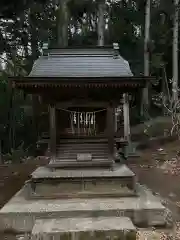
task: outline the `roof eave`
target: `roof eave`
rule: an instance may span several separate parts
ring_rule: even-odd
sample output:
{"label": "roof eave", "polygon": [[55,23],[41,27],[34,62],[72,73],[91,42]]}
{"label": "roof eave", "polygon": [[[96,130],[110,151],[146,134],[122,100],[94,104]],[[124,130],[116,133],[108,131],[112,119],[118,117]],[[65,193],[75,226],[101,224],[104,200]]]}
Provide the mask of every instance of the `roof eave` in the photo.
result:
{"label": "roof eave", "polygon": [[138,77],[132,76],[123,76],[121,77],[70,77],[9,77],[9,79],[11,83],[14,87],[22,87],[20,88],[27,87],[40,87],[49,86],[49,87],[53,86],[62,87],[66,86],[70,87],[77,86],[82,87],[86,85],[90,86],[94,86],[97,84],[100,86],[107,86],[105,87],[116,86],[120,87],[123,86],[131,86],[144,87],[147,82],[147,81],[151,81],[156,79],[153,77],[148,77],[142,76]]}

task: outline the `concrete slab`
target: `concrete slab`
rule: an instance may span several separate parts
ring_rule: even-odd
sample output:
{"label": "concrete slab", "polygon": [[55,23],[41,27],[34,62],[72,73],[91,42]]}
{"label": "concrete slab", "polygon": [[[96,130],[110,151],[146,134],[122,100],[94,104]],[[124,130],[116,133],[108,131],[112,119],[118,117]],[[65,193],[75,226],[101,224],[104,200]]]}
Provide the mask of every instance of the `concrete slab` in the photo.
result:
{"label": "concrete slab", "polygon": [[125,217],[100,217],[96,218],[78,218],[56,219],[52,219],[46,220],[48,219],[37,220],[33,228],[32,232],[32,236],[31,240],[35,240],[42,239],[40,240],[62,239],[76,240],[85,239],[105,239],[109,237],[111,239],[127,239],[131,236],[132,240],[136,240],[136,234],[137,230],[130,219]]}
{"label": "concrete slab", "polygon": [[120,165],[122,166],[117,165],[112,169],[76,169],[72,170],[68,169],[64,170],[62,169],[58,169],[54,171],[47,167],[40,167],[35,170],[32,174],[32,179],[49,178],[93,178],[112,177],[132,177],[136,175],[125,165]]}
{"label": "concrete slab", "polygon": [[139,224],[145,221],[149,226],[158,225],[165,225],[165,217],[166,209],[157,198],[148,192],[146,195],[146,189],[141,189],[139,197],[111,198],[79,199],[63,199],[59,200],[55,199],[51,200],[26,200],[27,186],[26,186],[16,194],[0,211],[0,230],[11,229],[17,230],[23,232],[31,232],[34,225],[35,220],[43,218],[60,218],[83,217],[98,217],[102,216],[114,217],[123,216],[130,217],[134,224]]}

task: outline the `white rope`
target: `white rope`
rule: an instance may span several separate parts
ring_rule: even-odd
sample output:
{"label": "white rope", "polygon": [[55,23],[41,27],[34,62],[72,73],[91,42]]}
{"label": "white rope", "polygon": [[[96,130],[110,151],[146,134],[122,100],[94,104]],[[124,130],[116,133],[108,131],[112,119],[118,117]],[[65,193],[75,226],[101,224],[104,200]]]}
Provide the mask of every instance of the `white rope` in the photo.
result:
{"label": "white rope", "polygon": [[[66,109],[60,108],[56,108],[62,111],[68,112],[71,113],[81,114],[83,112],[73,111]],[[104,111],[108,110],[106,109],[102,109],[100,110],[89,112],[87,113],[89,114],[94,114]],[[85,113],[85,112],[84,111],[84,113]]]}
{"label": "white rope", "polygon": [[[78,135],[82,133],[81,130],[85,134],[91,135],[96,134],[96,113],[102,112],[107,110],[108,109],[103,109],[95,111],[89,112],[82,111],[84,112],[73,111],[66,109],[60,108],[56,108],[62,111],[67,112],[70,114],[70,121],[72,134],[76,134],[77,133]],[[77,130],[76,128],[77,125]]]}

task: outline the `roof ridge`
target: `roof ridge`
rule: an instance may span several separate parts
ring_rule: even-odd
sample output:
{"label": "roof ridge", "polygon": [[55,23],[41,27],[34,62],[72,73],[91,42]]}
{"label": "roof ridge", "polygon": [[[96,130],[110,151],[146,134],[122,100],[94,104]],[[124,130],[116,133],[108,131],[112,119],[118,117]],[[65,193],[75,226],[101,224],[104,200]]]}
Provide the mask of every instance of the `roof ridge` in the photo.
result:
{"label": "roof ridge", "polygon": [[48,58],[48,57],[61,58],[76,57],[82,58],[83,57],[93,58],[94,57],[103,57],[101,58],[106,57],[112,57],[113,59],[113,55],[112,54],[100,55],[96,55],[84,54],[82,55],[78,54],[79,55],[74,54],[70,55],[72,54],[59,54],[61,55],[55,54],[51,54],[47,55],[43,55],[43,57]]}
{"label": "roof ridge", "polygon": [[48,49],[43,52],[43,54],[44,56],[49,55],[72,55],[70,56],[75,55],[103,55],[101,56],[108,55],[113,55],[114,53],[113,49],[97,49],[94,48],[90,49]]}

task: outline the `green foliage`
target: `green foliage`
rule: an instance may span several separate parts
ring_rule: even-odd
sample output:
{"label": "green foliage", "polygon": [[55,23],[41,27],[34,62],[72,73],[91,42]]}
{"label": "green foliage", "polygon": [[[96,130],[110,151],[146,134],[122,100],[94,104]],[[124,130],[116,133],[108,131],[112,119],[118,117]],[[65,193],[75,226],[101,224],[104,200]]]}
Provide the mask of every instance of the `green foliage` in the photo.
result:
{"label": "green foliage", "polygon": [[[0,5],[0,17],[5,18],[12,18],[10,17],[15,16],[19,15],[19,14],[30,6],[30,3],[32,3],[32,1],[21,0],[17,0],[15,1],[11,0],[5,1],[7,0],[1,0]],[[36,2],[44,4],[48,1],[44,0],[34,0],[34,2]]]}

